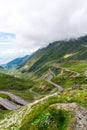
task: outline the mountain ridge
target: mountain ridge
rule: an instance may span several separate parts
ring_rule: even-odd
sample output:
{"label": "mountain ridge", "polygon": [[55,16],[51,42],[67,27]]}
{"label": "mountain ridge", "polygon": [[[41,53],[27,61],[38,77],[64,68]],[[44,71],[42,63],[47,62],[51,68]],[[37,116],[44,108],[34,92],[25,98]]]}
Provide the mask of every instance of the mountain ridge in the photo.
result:
{"label": "mountain ridge", "polygon": [[87,34],[86,36],[78,38],[79,39],[71,39],[67,41],[61,41],[50,43],[47,47],[40,49],[34,53],[29,57],[24,64],[19,65],[17,69],[19,69],[21,72],[26,73],[30,73],[34,72],[36,73],[40,71],[44,71],[47,67],[47,69],[49,68],[51,64],[55,63],[59,63],[59,64],[69,61],[67,62],[72,61],[76,60],[75,61],[87,60]]}
{"label": "mountain ridge", "polygon": [[23,60],[28,60],[26,59],[30,56],[28,55],[27,55],[23,57],[15,58],[15,59],[11,61],[6,64],[1,65],[1,67],[9,69],[15,68],[16,67],[23,62],[25,61]]}
{"label": "mountain ridge", "polygon": [[[12,61],[7,64],[6,65],[5,67],[9,69],[15,68],[23,74],[28,75],[32,75],[32,73],[36,75],[36,76],[40,76],[49,69],[52,64],[54,63],[61,64],[66,62],[75,61],[87,60],[87,35],[85,35],[85,36],[77,38],[78,39],[74,39],[57,41],[51,43],[46,47],[38,49],[37,51],[28,56],[27,56],[20,58],[15,59]],[[16,62],[17,64],[15,64],[15,60],[16,60]],[[17,62],[18,59],[18,63]]]}

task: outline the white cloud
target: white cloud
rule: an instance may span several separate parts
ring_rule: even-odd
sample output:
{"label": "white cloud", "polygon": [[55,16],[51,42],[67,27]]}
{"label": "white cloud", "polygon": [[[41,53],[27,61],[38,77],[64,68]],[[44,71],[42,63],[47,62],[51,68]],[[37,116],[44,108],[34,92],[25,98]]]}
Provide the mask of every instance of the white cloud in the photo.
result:
{"label": "white cloud", "polygon": [[[16,34],[16,38],[12,44],[13,45],[9,45],[7,42],[7,45],[3,43],[3,44],[0,43],[1,46],[3,46],[3,51],[10,48],[12,48],[8,46],[13,46],[13,49],[16,49],[18,46],[18,49],[22,49],[21,48],[29,50],[29,53],[34,50],[35,50],[40,47],[42,47],[46,45],[50,42],[63,39],[72,37],[76,37],[87,34],[87,1],[85,0],[4,0],[0,0],[0,32],[7,32]],[[22,55],[26,53],[22,52]],[[15,52],[18,54],[16,51]]]}
{"label": "white cloud", "polygon": [[[25,54],[26,56],[29,52],[29,50],[28,49],[20,48],[22,49],[17,49],[9,48],[11,49],[4,50],[0,52],[0,54],[3,58],[3,56],[7,56],[11,57],[12,56],[17,56],[15,57],[19,56],[23,56]],[[31,52],[32,52],[32,51],[31,50]]]}

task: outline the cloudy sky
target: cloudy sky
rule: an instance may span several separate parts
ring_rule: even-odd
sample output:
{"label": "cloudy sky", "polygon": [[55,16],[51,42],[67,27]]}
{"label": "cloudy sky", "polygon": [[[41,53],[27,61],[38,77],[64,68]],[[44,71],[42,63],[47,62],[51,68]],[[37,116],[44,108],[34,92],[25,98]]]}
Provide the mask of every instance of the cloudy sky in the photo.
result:
{"label": "cloudy sky", "polygon": [[0,0],[0,64],[5,63],[16,57],[25,56],[23,55],[29,54],[41,47],[45,46],[49,43],[54,41],[68,38],[73,37],[78,37],[87,34],[87,0]]}

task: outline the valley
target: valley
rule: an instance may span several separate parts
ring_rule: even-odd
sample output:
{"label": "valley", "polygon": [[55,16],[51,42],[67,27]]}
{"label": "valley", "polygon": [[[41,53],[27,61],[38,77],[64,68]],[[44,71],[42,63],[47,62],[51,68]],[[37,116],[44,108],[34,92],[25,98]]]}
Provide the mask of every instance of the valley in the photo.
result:
{"label": "valley", "polygon": [[[87,116],[87,46],[86,48],[87,40],[87,36],[85,36],[77,39],[66,41],[58,41],[51,43],[46,47],[38,50],[34,53],[32,55],[26,56],[20,59],[20,58],[15,59],[15,60],[8,63],[0,68],[1,71],[0,76],[0,105],[3,106],[0,110],[0,129],[3,130],[79,130],[86,130],[87,128],[86,122]],[[4,106],[6,110],[2,109]],[[81,123],[81,120],[85,120],[83,121]]]}

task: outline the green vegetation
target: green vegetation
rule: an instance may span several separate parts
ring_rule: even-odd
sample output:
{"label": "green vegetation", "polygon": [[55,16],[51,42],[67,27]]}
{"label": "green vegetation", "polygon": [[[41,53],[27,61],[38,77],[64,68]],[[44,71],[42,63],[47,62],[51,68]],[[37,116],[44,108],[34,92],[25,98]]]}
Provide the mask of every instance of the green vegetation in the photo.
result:
{"label": "green vegetation", "polygon": [[[34,83],[38,84],[34,81],[32,80],[27,79],[29,80],[23,79],[22,79],[11,76],[3,74],[0,74],[0,90],[3,91],[1,90],[8,91],[9,91],[27,100],[33,100],[34,99],[34,95],[28,90],[34,86]],[[8,96],[4,95],[5,94],[0,94],[0,97],[9,99]]]}
{"label": "green vegetation", "polygon": [[[10,92],[14,93],[14,94],[19,96],[27,100],[33,101],[31,100],[37,99],[41,97],[46,95],[47,94],[48,94],[53,90],[55,89],[53,86],[48,84],[46,80],[40,81],[38,81],[30,79],[22,79],[7,75],[3,74],[0,74],[0,90],[10,91]],[[7,98],[8,100],[8,97],[4,95],[0,95],[4,98]]]}
{"label": "green vegetation", "polygon": [[64,88],[71,88],[75,86],[77,84],[84,86],[86,86],[87,84],[87,78],[86,77],[82,75],[75,77],[71,74],[68,72],[63,73],[61,76],[60,74],[55,76],[52,80],[54,82],[58,84]]}
{"label": "green vegetation", "polygon": [[[18,64],[17,68],[8,71],[8,75],[0,74],[0,89],[9,91],[27,100],[34,101],[35,101],[50,94],[50,95],[57,91],[57,90],[58,89],[46,81],[50,76],[53,77],[51,81],[63,87],[63,91],[57,95],[55,96],[49,97],[46,99],[35,104],[26,106],[16,111],[19,113],[21,112],[23,118],[24,113],[27,113],[20,124],[20,130],[68,130],[72,121],[71,116],[73,115],[74,117],[74,113],[75,112],[71,111],[58,109],[54,106],[58,103],[71,103],[75,102],[78,105],[86,108],[87,110],[87,78],[85,74],[84,74],[87,69],[87,36],[80,38],[76,40],[62,41],[55,42],[50,44],[45,48],[43,48],[37,51],[30,56],[25,59],[20,63],[19,62],[20,59],[17,60]],[[1,94],[2,99],[3,98],[9,98],[5,95]],[[20,111],[24,109],[24,108],[28,109],[23,113]],[[2,114],[0,112],[0,119],[4,118]],[[17,125],[13,123],[13,124],[9,126],[9,129],[15,125]],[[75,88],[76,85],[79,85],[80,87]],[[7,114],[7,118],[9,119],[9,114]],[[13,76],[8,76],[10,75],[15,75]],[[13,62],[11,62],[12,64],[13,66]],[[16,78],[19,77],[21,78]],[[17,120],[18,122],[18,117]]]}
{"label": "green vegetation", "polygon": [[52,81],[58,84],[64,88],[70,88],[74,86],[75,84],[76,78],[74,81],[73,79],[68,77],[69,76],[57,76],[55,77],[54,77]]}
{"label": "green vegetation", "polygon": [[30,123],[30,128],[29,126],[25,128],[26,127],[24,127],[19,130],[26,130],[24,129],[30,130],[28,129],[32,130],[35,129],[33,130],[38,130],[36,129],[41,130],[55,130],[53,129],[58,130],[67,130],[68,125],[70,121],[69,119],[71,118],[69,116],[70,114],[71,113],[63,110],[59,110],[55,108],[50,108],[46,110],[46,111],[39,114],[36,119],[33,120],[33,123]]}
{"label": "green vegetation", "polygon": [[22,79],[16,78],[15,77],[3,74],[0,74],[0,89],[8,89],[6,90],[10,89],[14,90],[12,89],[19,90],[23,90],[31,88],[33,85],[33,81],[29,80]]}
{"label": "green vegetation", "polygon": [[8,73],[8,70],[2,67],[0,67],[0,73],[4,73],[4,74]]}
{"label": "green vegetation", "polygon": [[[73,40],[74,39],[67,41],[57,41],[50,44],[45,48],[43,48],[37,51],[28,58],[25,63],[20,65],[17,69],[22,72],[23,75],[27,75],[27,77],[30,75],[34,76],[39,77],[45,73],[50,66],[54,63],[61,64],[59,65],[66,63],[66,65],[70,67],[69,64],[71,62],[77,63],[79,64],[80,62],[78,63],[77,61],[82,61],[82,62],[86,60],[87,58],[87,47],[84,47],[87,45],[87,36],[83,37],[82,37],[76,40],[75,39]],[[82,68],[87,69],[86,64],[87,63],[80,63],[82,64],[78,67]],[[78,65],[76,66],[77,68],[78,66]],[[79,68],[77,69],[78,71],[79,69]],[[83,46],[84,44],[85,46]],[[73,69],[72,67],[71,69]]]}
{"label": "green vegetation", "polygon": [[0,97],[5,99],[9,99],[9,97],[8,96],[4,94],[0,94]]}
{"label": "green vegetation", "polygon": [[22,125],[20,129],[18,130],[34,130],[32,129],[37,130],[43,129],[43,130],[47,129],[45,130],[67,130],[67,129],[70,125],[70,124],[72,121],[71,117],[72,113],[74,117],[74,115],[73,112],[62,110],[55,108],[52,106],[51,106],[52,104],[61,103],[70,103],[75,102],[79,105],[84,107],[87,108],[87,89],[82,90],[76,89],[78,90],[68,90],[68,89],[62,93],[57,95],[57,96],[50,97],[44,101],[33,106],[32,107],[30,113],[26,115],[26,116],[22,122]]}
{"label": "green vegetation", "polygon": [[[46,130],[44,129],[49,130],[66,130],[70,122],[70,112],[63,110],[59,110],[53,107],[50,107],[50,105],[55,103],[59,100],[55,97],[52,97],[42,103],[40,105],[40,103],[32,107],[32,111],[26,116],[22,123],[23,124],[21,128],[18,130],[34,130],[32,129],[37,130],[42,130],[40,129]],[[62,127],[61,125],[62,123]]]}
{"label": "green vegetation", "polygon": [[38,93],[38,94],[45,95],[50,93],[51,91],[55,89],[53,85],[51,85],[45,80],[40,80],[37,85],[33,86],[32,90]]}
{"label": "green vegetation", "polygon": [[67,54],[63,57],[66,58],[71,57],[72,56],[76,54],[77,53],[73,54]]}
{"label": "green vegetation", "polygon": [[[79,105],[85,107],[87,110],[87,88],[83,88],[85,89],[77,89],[75,90],[67,89],[63,92],[62,93],[58,93],[58,95],[54,96],[52,96],[42,101],[41,101],[38,103],[31,106],[30,105],[24,106],[28,108],[27,109],[26,111],[25,110],[26,115],[22,120],[22,121],[19,127],[18,128],[18,124],[16,129],[19,130],[39,130],[41,129],[46,130],[44,129],[51,130],[66,130],[71,126],[72,120],[73,118],[74,120],[74,115],[73,111],[67,111],[59,109],[56,108],[55,104],[58,103],[70,103],[75,102]],[[15,129],[15,125],[14,123],[10,125],[9,128],[10,129],[14,127]],[[22,112],[21,111],[25,108],[21,108],[20,110],[15,111],[15,113],[18,111]],[[9,120],[9,112],[6,117]],[[12,113],[10,119],[12,118],[13,119],[13,115]],[[17,117],[17,122],[18,120],[18,118]],[[21,114],[17,115],[19,116]],[[23,112],[22,114],[24,114]],[[26,112],[27,110],[27,113]]]}
{"label": "green vegetation", "polygon": [[63,65],[62,66],[71,70],[77,71],[78,72],[82,74],[84,74],[84,73],[87,69],[87,61],[85,60],[81,60],[83,61],[71,61],[63,63]]}
{"label": "green vegetation", "polygon": [[0,110],[0,120],[6,119],[4,118],[11,112],[8,110]]}
{"label": "green vegetation", "polygon": [[34,96],[33,93],[28,90],[22,90],[24,91],[20,90],[22,91],[18,90],[20,91],[14,90],[9,90],[9,91],[18,96],[26,100],[30,100],[30,101],[34,100]]}

